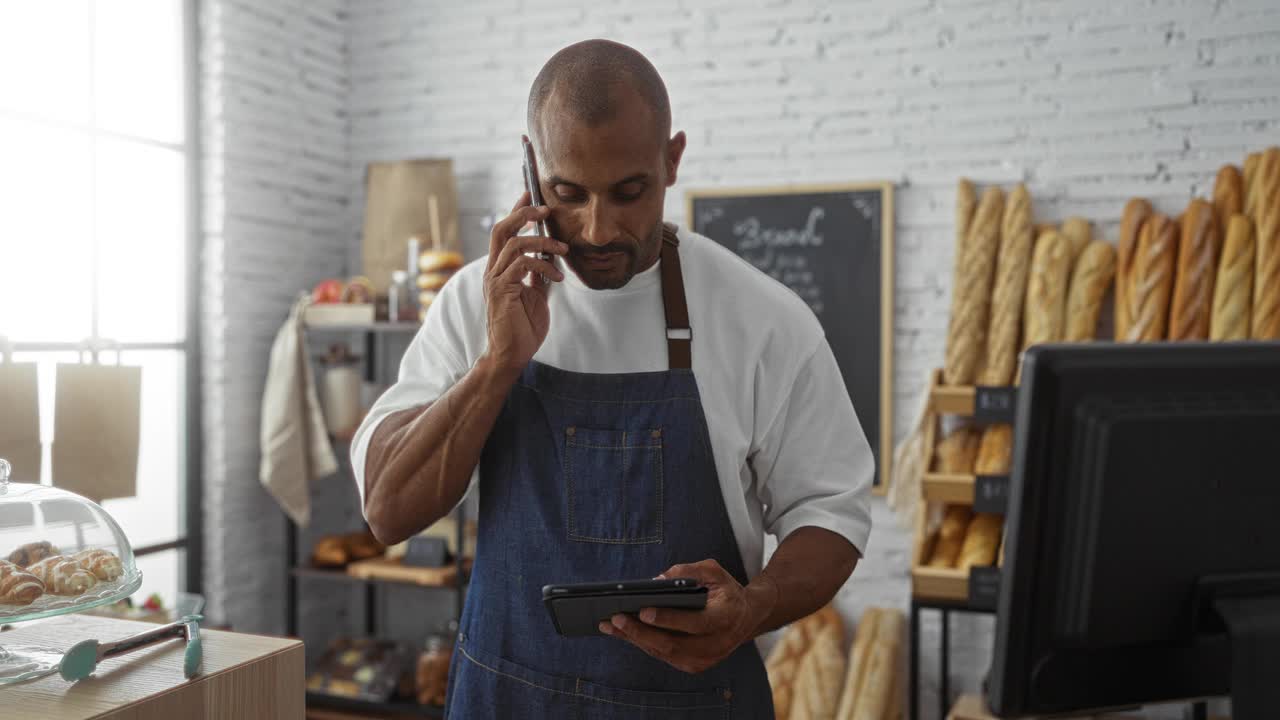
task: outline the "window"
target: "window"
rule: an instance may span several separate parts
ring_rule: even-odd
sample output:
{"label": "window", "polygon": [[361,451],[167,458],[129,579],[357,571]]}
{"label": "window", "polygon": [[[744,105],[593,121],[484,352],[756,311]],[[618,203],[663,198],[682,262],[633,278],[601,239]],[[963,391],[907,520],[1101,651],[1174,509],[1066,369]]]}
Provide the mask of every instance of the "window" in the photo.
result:
{"label": "window", "polygon": [[[192,369],[193,330],[187,322],[194,210],[190,205],[194,152],[188,104],[194,74],[191,48],[187,47],[193,2],[180,0],[42,0],[38,2],[0,4],[0,234],[0,334],[11,343],[16,361],[39,362],[44,465],[42,482],[49,482],[55,364],[76,360],[78,346],[89,337],[119,343],[119,361],[142,368],[141,433],[137,497],[103,502],[137,548],[168,546],[139,558],[144,577],[142,593],[159,592],[169,604],[185,586],[186,517],[189,417],[199,409],[187,406],[187,378]],[[114,350],[99,357],[104,363],[117,360]]]}

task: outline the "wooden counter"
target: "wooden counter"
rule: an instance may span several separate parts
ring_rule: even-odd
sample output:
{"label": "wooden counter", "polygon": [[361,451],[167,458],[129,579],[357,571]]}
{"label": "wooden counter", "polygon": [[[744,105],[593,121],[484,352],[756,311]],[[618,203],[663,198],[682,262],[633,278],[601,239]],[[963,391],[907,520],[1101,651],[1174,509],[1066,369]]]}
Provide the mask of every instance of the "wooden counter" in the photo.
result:
{"label": "wooden counter", "polygon": [[[304,651],[301,641],[202,629],[203,659],[201,673],[188,682],[182,675],[184,645],[179,639],[100,663],[94,676],[71,684],[56,674],[35,680],[0,687],[0,713],[7,719],[60,720],[107,718],[114,720],[192,720],[277,718],[302,720],[305,712]],[[0,645],[29,644],[64,650],[84,639],[111,641],[157,627],[153,624],[81,615],[68,615],[25,624],[0,634]]]}

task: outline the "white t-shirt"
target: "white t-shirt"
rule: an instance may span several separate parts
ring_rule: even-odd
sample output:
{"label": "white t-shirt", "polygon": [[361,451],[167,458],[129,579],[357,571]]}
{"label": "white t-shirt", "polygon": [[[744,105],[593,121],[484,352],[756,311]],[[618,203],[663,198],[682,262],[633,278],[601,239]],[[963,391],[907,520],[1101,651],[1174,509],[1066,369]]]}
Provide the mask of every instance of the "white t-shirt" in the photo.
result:
{"label": "white t-shirt", "polygon": [[[749,577],[761,570],[766,532],[781,540],[800,526],[816,526],[836,532],[864,552],[870,529],[869,493],[874,471],[873,457],[820,324],[808,306],[789,289],[712,240],[682,229],[679,248],[692,334],[692,365],[704,409],[725,506]],[[556,256],[566,280],[552,286],[549,297],[550,329],[534,359],[557,368],[584,373],[633,373],[668,369],[667,346],[658,262],[617,290],[591,290]],[[365,457],[373,430],[389,413],[435,400],[464,375],[487,347],[487,325],[483,284],[487,256],[465,265],[440,291],[402,361],[398,382],[379,398],[356,433],[351,452],[356,482],[363,498]]]}

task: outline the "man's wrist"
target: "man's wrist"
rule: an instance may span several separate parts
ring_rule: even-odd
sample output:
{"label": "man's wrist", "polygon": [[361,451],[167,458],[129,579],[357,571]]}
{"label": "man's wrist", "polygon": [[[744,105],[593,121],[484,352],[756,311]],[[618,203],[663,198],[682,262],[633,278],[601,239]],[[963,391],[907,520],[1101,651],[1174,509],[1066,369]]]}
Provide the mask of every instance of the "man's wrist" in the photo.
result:
{"label": "man's wrist", "polygon": [[773,614],[780,600],[780,591],[774,579],[765,572],[761,572],[745,586],[749,617],[749,621],[746,626],[748,635],[744,640],[751,640],[768,630],[768,620]]}

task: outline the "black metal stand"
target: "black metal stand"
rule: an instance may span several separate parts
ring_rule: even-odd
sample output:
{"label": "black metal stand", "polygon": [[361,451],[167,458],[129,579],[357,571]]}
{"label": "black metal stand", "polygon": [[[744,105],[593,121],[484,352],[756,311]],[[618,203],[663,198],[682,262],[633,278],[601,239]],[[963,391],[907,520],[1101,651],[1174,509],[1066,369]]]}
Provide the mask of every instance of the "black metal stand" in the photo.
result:
{"label": "black metal stand", "polygon": [[961,612],[981,614],[992,614],[991,610],[973,607],[964,602],[912,598],[910,612],[909,705],[909,720],[919,720],[920,666],[920,621],[921,611],[925,609],[935,609],[941,611],[941,651],[938,656],[940,669],[938,701],[939,705],[939,718],[945,718],[950,710],[950,613]]}

